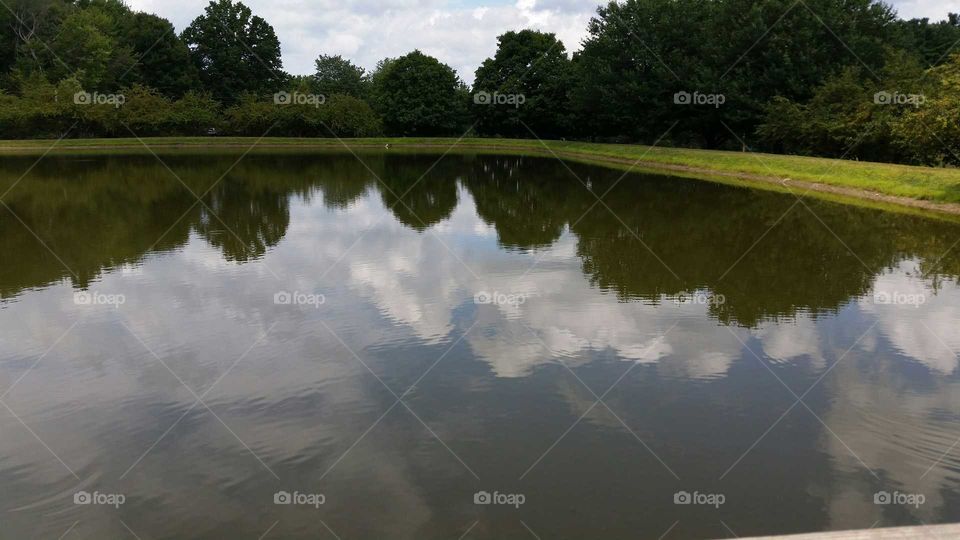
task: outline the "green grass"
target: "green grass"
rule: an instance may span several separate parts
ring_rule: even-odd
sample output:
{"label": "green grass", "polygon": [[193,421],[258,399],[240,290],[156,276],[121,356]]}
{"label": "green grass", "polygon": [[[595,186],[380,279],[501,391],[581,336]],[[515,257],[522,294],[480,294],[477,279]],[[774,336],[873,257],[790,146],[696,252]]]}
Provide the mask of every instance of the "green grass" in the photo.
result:
{"label": "green grass", "polygon": [[[662,167],[688,167],[695,170],[672,171],[681,175],[729,182],[738,177],[748,183],[758,182],[776,188],[770,181],[785,178],[836,187],[868,191],[883,195],[940,203],[960,203],[960,169],[922,167],[754,153],[713,151],[611,144],[600,144],[576,142],[495,139],[462,139],[453,152],[466,152],[553,155],[578,161],[599,162],[622,169],[657,170]],[[380,149],[389,142],[395,150],[413,150],[425,148],[443,151],[455,143],[455,139],[423,138],[333,139],[268,138],[260,141],[259,145],[275,149],[279,146],[295,148],[342,149],[343,143],[359,150],[367,148]],[[158,151],[166,151],[172,148],[249,147],[258,139],[248,138],[151,138],[144,141]],[[56,151],[101,150],[111,149],[117,151],[144,150],[138,139],[96,139],[92,140],[65,140],[60,142]],[[53,141],[0,141],[0,153],[41,153],[49,149]]]}

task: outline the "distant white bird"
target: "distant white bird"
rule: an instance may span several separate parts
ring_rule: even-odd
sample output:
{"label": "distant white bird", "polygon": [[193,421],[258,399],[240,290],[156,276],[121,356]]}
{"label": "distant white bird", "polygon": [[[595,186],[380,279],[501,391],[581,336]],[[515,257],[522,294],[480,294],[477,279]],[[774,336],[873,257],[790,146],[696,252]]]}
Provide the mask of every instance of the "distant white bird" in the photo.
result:
{"label": "distant white bird", "polygon": [[385,149],[389,149],[388,150],[391,148],[391,144],[387,143],[386,145],[385,143]]}

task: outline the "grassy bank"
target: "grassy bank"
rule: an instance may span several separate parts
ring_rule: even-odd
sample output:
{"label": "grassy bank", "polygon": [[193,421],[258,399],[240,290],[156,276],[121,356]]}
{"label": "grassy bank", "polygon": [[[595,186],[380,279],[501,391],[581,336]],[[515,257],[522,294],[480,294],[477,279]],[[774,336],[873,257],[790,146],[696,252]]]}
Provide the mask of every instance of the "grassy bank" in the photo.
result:
{"label": "grassy bank", "polygon": [[[462,139],[409,138],[349,139],[341,141],[330,139],[267,138],[259,141],[257,148],[342,149],[344,144],[359,151],[370,149],[382,150],[389,143],[391,151],[418,150],[493,153],[553,156],[579,161],[602,164],[621,169],[668,173],[710,180],[752,184],[779,190],[800,193],[810,190],[831,198],[863,200],[882,206],[891,205],[960,215],[960,169],[932,168],[765,154],[574,142],[494,139]],[[258,140],[251,138],[153,138],[143,140],[154,150],[226,148],[247,149]],[[97,139],[93,140],[65,140],[57,144],[54,151],[146,151],[138,139]],[[0,141],[0,153],[42,154],[51,147],[53,141]]]}

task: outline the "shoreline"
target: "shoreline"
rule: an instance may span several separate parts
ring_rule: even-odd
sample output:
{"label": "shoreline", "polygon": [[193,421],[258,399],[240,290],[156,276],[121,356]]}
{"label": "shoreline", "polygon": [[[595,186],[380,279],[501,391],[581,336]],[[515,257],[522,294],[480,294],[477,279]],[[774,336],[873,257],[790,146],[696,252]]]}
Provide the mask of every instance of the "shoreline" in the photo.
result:
{"label": "shoreline", "polygon": [[[859,167],[858,176],[867,176],[867,168],[888,168],[892,171],[931,175],[956,177],[956,188],[960,192],[960,170],[789,156],[718,151],[657,148],[629,145],[609,145],[597,143],[577,143],[500,139],[346,139],[275,139],[213,138],[154,138],[141,141],[134,139],[97,139],[54,141],[0,141],[0,155],[20,153],[27,154],[101,151],[286,149],[297,150],[385,150],[385,145],[391,145],[388,151],[423,150],[457,153],[481,152],[556,158],[608,166],[627,171],[670,174],[701,180],[738,184],[790,193],[798,197],[815,194],[846,202],[872,203],[885,209],[910,209],[947,216],[960,216],[960,203],[886,193],[877,189],[869,189],[792,177],[812,174],[800,170],[794,175],[782,175],[766,164],[764,158],[783,169],[789,169],[789,163],[774,162],[801,162],[805,165],[821,164],[846,170],[848,174]],[[769,174],[759,173],[746,167],[711,167],[689,162],[713,157],[740,160],[749,158],[769,169]],[[637,158],[626,154],[640,152]],[[684,161],[684,156],[697,158]]]}

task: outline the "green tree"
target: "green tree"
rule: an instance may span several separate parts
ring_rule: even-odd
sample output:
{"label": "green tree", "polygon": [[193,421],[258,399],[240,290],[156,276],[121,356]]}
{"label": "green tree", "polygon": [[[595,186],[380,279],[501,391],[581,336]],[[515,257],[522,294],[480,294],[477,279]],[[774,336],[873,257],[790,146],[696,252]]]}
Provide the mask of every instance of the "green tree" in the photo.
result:
{"label": "green tree", "polygon": [[804,104],[783,98],[774,99],[768,107],[765,119],[757,131],[767,147],[778,152],[835,157],[847,157],[876,161],[916,161],[895,137],[894,130],[903,115],[922,105],[928,93],[926,77],[923,68],[911,53],[892,49],[887,54],[886,65],[877,73],[869,73],[866,69],[852,66],[815,88],[812,98]]}
{"label": "green tree", "polygon": [[3,83],[3,88],[9,88],[9,75],[15,64],[17,59],[17,53],[19,42],[19,38],[15,32],[15,27],[19,24],[8,10],[0,10],[0,79]]}
{"label": "green tree", "polygon": [[243,136],[261,136],[277,123],[278,109],[272,101],[268,102],[251,93],[246,93],[241,96],[239,100],[224,112],[224,122],[228,133]]}
{"label": "green tree", "polygon": [[327,112],[327,127],[335,134],[340,137],[372,137],[382,134],[382,122],[379,117],[366,102],[352,96],[335,94],[327,98],[326,108]]}
{"label": "green tree", "polygon": [[322,55],[315,61],[316,71],[314,75],[315,89],[318,93],[326,95],[341,94],[359,98],[363,96],[367,80],[364,69],[339,56]]}
{"label": "green tree", "polygon": [[205,9],[205,13],[194,20],[181,36],[189,48],[192,60],[199,72],[203,88],[225,103],[236,103],[244,93],[251,92],[260,95],[272,94],[281,88],[285,77],[281,72],[282,66],[280,43],[272,26],[260,17],[252,15],[251,10],[242,3],[229,0],[214,0]]}
{"label": "green tree", "polygon": [[58,99],[58,88],[50,83],[38,72],[19,80],[21,95],[3,95],[0,101],[0,127],[4,137],[17,139],[22,138],[56,138],[63,134],[71,124],[65,103]]}
{"label": "green tree", "polygon": [[949,54],[960,39],[960,15],[951,12],[946,19],[932,24],[928,18],[897,21],[897,26],[900,33],[900,43],[902,47],[916,54],[925,66],[936,66],[949,60]]}
{"label": "green tree", "polygon": [[530,129],[541,138],[556,138],[568,132],[570,125],[568,94],[572,81],[572,64],[566,53],[564,45],[554,35],[531,30],[505,33],[498,38],[498,48],[494,58],[489,58],[476,70],[473,112],[478,121],[478,131],[485,134],[524,138],[531,136]]}
{"label": "green tree", "polygon": [[119,0],[96,0],[73,3],[65,0],[15,0],[10,10],[4,9],[0,16],[0,25],[9,32],[0,43],[14,43],[14,58],[9,57],[9,47],[0,44],[0,57],[6,57],[5,61],[13,61],[13,72],[8,81],[38,73],[55,82],[75,75],[91,90],[114,90],[120,85],[119,76],[130,71],[134,63],[133,52],[120,38],[120,29],[133,12]]}
{"label": "green tree", "polygon": [[[787,0],[719,0],[711,3],[698,0],[628,0],[603,6],[590,23],[583,50],[576,61],[579,82],[575,96],[581,126],[587,127],[587,133],[609,138],[622,136],[652,142],[676,123],[667,141],[707,147],[737,146],[738,138],[751,137],[764,115],[764,107],[775,96],[802,101],[810,98],[812,89],[847,66],[865,62],[872,72],[882,67],[884,46],[891,40],[894,14],[886,4],[873,0],[808,0],[800,4]],[[676,93],[722,95],[724,104],[688,105]]]}
{"label": "green tree", "polygon": [[51,67],[50,79],[55,80],[68,76],[74,72],[79,73],[80,81],[89,89],[113,90],[114,77],[118,69],[124,69],[130,65],[119,65],[113,61],[120,52],[118,42],[113,36],[114,25],[115,21],[107,11],[96,6],[91,6],[84,9],[75,10],[63,20],[56,37],[50,45],[52,52],[57,57]]}
{"label": "green tree", "polygon": [[64,18],[75,8],[67,4],[62,0],[10,0],[7,4],[7,8],[0,9],[0,32],[3,37],[0,49],[4,63],[14,69],[15,73],[9,79],[26,77],[34,73],[45,74],[58,62],[47,47],[47,43],[52,43]]}
{"label": "green tree", "polygon": [[210,129],[222,128],[221,111],[221,105],[208,94],[191,91],[186,93],[183,97],[172,104],[170,115],[170,123],[174,132],[181,135],[206,135]]}
{"label": "green tree", "polygon": [[166,96],[172,98],[179,98],[190,90],[199,89],[199,74],[195,65],[191,62],[189,49],[176,34],[172,24],[167,20],[151,14],[135,13],[125,19],[120,29],[121,41],[131,49],[136,60],[136,66],[128,72],[121,82],[138,82],[156,89]]}
{"label": "green tree", "polygon": [[379,61],[373,71],[368,74],[368,83],[365,89],[364,98],[378,114],[382,116],[385,110],[384,92],[386,75],[396,58],[386,58]]}
{"label": "green tree", "polygon": [[374,99],[383,115],[385,128],[389,134],[408,136],[428,136],[453,135],[465,128],[466,102],[467,93],[464,85],[453,69],[418,50],[397,59],[385,62],[375,75]]}
{"label": "green tree", "polygon": [[118,133],[129,135],[130,130],[138,136],[158,136],[173,133],[173,110],[171,101],[154,89],[137,84],[122,91],[126,101],[122,107],[117,108],[117,114],[119,118],[119,125],[115,128]]}
{"label": "green tree", "polygon": [[922,105],[908,109],[893,126],[894,135],[898,143],[913,161],[930,165],[960,165],[960,81],[960,53],[950,55],[948,62],[929,70],[924,80],[930,85],[925,88],[925,101]]}

